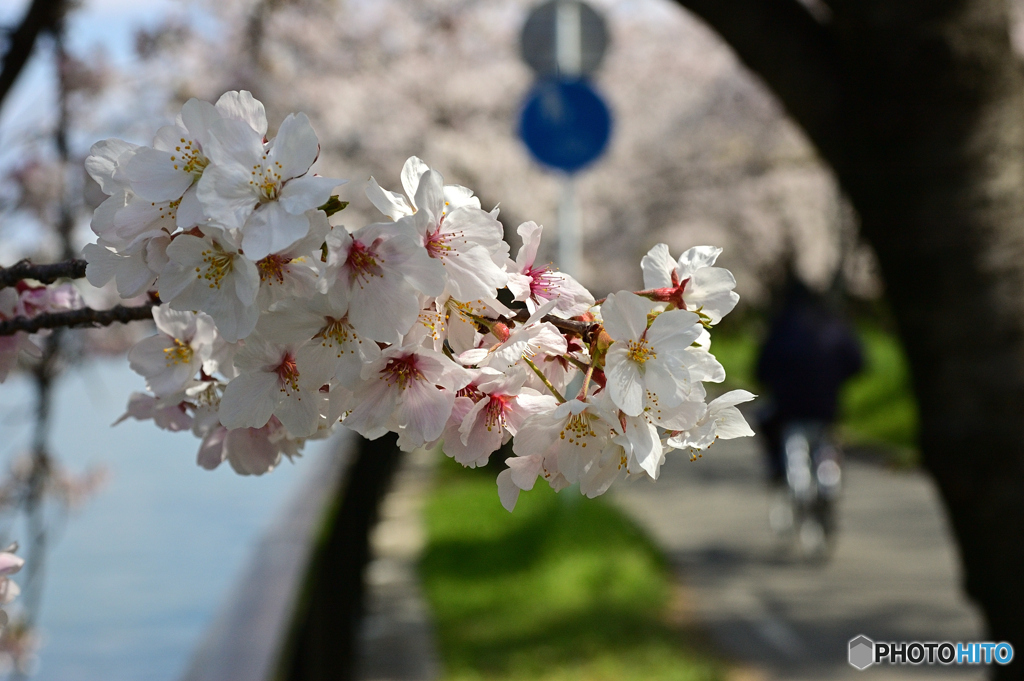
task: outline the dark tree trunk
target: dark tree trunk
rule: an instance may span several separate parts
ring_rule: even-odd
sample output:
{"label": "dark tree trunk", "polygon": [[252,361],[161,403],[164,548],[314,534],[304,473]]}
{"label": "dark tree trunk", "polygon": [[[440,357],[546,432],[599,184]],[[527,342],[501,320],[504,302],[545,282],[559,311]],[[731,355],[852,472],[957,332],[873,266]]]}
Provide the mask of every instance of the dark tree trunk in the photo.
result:
{"label": "dark tree trunk", "polygon": [[312,561],[290,639],[280,662],[279,678],[291,681],[349,681],[354,678],[359,628],[364,610],[365,589],[364,574],[370,559],[370,533],[377,522],[380,503],[388,490],[403,455],[397,446],[397,436],[390,434],[374,441],[362,440],[356,458],[347,474],[345,484]]}
{"label": "dark tree trunk", "polygon": [[[910,361],[921,417],[921,445],[924,465],[939,484],[961,551],[966,591],[984,610],[991,639],[1008,641],[1024,654],[1024,80],[1010,44],[1007,0],[826,0],[831,16],[819,23],[794,0],[680,0],[720,32],[749,66],[763,77],[831,165],[860,214],[863,233],[878,253],[889,296]],[[1024,664],[1016,662],[1008,668],[994,667],[995,678],[1024,678]]]}

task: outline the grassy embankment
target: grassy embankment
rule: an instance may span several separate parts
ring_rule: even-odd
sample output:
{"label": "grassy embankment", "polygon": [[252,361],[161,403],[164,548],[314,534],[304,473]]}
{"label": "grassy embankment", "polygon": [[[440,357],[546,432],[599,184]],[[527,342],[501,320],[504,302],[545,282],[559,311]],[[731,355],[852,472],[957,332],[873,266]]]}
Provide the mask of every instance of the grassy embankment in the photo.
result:
{"label": "grassy embankment", "polygon": [[522,494],[512,515],[499,505],[493,470],[468,471],[446,459],[440,467],[439,482],[425,507],[429,544],[421,565],[421,574],[436,624],[446,680],[559,681],[692,681],[720,679],[722,667],[702,652],[685,630],[671,624],[670,607],[676,594],[664,557],[636,526],[603,499],[587,500],[571,488],[556,496],[541,481],[532,492]]}
{"label": "grassy embankment", "polygon": [[[840,436],[847,445],[883,447],[894,464],[907,467],[916,463],[917,408],[912,395],[907,364],[898,338],[877,328],[865,326],[859,330],[865,353],[866,369],[845,386],[841,401]],[[752,335],[716,336],[711,349],[725,367],[727,374],[726,388],[745,388],[757,392],[758,388],[753,377],[758,347]]]}

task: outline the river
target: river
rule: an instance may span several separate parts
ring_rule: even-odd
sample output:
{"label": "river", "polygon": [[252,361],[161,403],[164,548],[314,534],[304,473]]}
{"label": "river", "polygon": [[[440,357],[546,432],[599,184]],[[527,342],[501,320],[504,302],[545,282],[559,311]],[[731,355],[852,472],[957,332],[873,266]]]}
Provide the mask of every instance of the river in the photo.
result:
{"label": "river", "polygon": [[[194,650],[252,554],[258,538],[302,476],[304,461],[284,462],[277,470],[260,477],[238,477],[225,463],[213,473],[194,464],[198,442],[191,434],[162,432],[151,424],[129,421],[112,428],[110,424],[123,413],[130,392],[144,389],[143,380],[129,370],[125,358],[94,361],[69,371],[57,384],[52,449],[71,471],[80,471],[92,465],[103,465],[110,474],[102,488],[59,527],[48,561],[40,620],[42,639],[36,680],[167,681],[181,677]],[[31,417],[32,384],[17,374],[0,386],[0,467],[28,445]],[[325,443],[311,443],[305,454],[312,457]]]}

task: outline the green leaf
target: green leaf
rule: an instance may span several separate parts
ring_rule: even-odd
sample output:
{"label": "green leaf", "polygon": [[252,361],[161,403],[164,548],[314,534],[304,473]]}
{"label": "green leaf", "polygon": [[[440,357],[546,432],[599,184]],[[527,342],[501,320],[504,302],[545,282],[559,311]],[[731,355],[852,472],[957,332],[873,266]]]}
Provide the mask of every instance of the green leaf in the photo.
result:
{"label": "green leaf", "polygon": [[318,209],[324,211],[328,217],[329,217],[345,209],[350,203],[346,201],[340,201],[338,195],[332,195],[329,200],[319,207]]}

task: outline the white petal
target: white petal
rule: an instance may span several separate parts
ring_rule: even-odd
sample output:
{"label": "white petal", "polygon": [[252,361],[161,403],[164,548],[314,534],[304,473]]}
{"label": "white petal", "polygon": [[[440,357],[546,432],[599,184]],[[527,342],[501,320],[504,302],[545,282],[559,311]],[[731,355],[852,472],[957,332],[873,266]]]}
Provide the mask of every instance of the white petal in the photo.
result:
{"label": "white petal", "polygon": [[274,201],[262,205],[250,215],[243,228],[242,249],[248,259],[258,261],[273,253],[281,252],[307,235],[310,227],[309,219],[302,213],[296,215],[288,212],[279,202]]}
{"label": "white petal", "polygon": [[91,243],[83,247],[82,254],[87,263],[86,272],[86,277],[90,284],[98,288],[103,287],[114,277],[120,257],[112,250],[95,243]]}
{"label": "white petal", "polygon": [[419,185],[413,198],[418,212],[428,211],[432,214],[435,221],[439,220],[445,211],[445,207],[443,187],[443,179],[440,174],[432,170],[427,170],[419,179]]}
{"label": "white petal", "polygon": [[401,179],[403,187],[408,197],[414,199],[418,190],[421,176],[429,170],[427,164],[417,157],[413,156],[408,158],[403,167],[401,174]]}
{"label": "white petal", "polygon": [[519,456],[507,458],[505,463],[509,466],[511,481],[519,488],[525,491],[531,491],[537,478],[540,474],[542,466],[542,458],[539,456]]}
{"label": "white petal", "polygon": [[747,423],[739,410],[734,407],[728,407],[718,412],[716,419],[716,433],[719,438],[724,439],[753,436],[754,432]]}
{"label": "white petal", "polygon": [[521,489],[513,483],[510,470],[506,469],[498,474],[496,481],[498,487],[500,502],[505,509],[510,512],[514,510]]}
{"label": "white petal", "polygon": [[95,143],[90,150],[90,154],[84,164],[87,171],[99,185],[105,194],[114,195],[126,188],[127,179],[123,174],[123,169],[132,156],[140,147],[120,139],[112,138]]}
{"label": "white petal", "polygon": [[383,189],[372,176],[364,189],[366,195],[374,206],[382,213],[394,220],[413,214],[413,210],[402,195]]}
{"label": "white petal", "polygon": [[444,267],[440,262],[430,257],[425,248],[410,237],[402,235],[390,238],[381,246],[381,252],[385,257],[386,262],[394,263],[395,267],[399,268],[403,276],[412,286],[425,295],[433,297],[440,295],[443,291],[447,280]]}
{"label": "white petal", "polygon": [[192,186],[185,191],[177,210],[176,222],[179,229],[187,230],[194,226],[202,224],[206,221],[206,216],[198,199],[198,193],[197,186]]}
{"label": "white petal", "polygon": [[711,246],[698,246],[689,249],[682,254],[678,260],[678,276],[680,281],[690,277],[702,268],[709,267],[713,265],[722,251],[722,248]]}
{"label": "white petal", "polygon": [[699,337],[703,327],[699,322],[699,317],[693,312],[682,310],[669,310],[658,315],[652,323],[646,337],[657,354],[663,350],[678,353],[689,347]]}
{"label": "white petal", "polygon": [[256,429],[244,428],[229,431],[225,438],[225,455],[233,470],[240,475],[261,475],[274,469],[280,461],[281,453],[277,446],[271,442],[264,429]]}
{"label": "white petal", "polygon": [[659,243],[650,250],[643,258],[641,264],[645,289],[662,288],[671,287],[671,276],[677,264],[670,254],[668,246],[663,243]]}
{"label": "white petal", "polygon": [[205,151],[208,158],[216,165],[238,165],[249,174],[255,165],[262,163],[264,153],[262,136],[243,121],[235,119],[221,119],[211,126],[209,143]]}
{"label": "white petal", "polygon": [[419,308],[418,301],[411,288],[401,276],[385,271],[384,277],[375,277],[364,287],[355,286],[351,291],[348,309],[350,322],[360,335],[380,342],[393,343],[398,337],[407,334],[418,317]]}
{"label": "white petal", "polygon": [[628,359],[627,354],[628,350],[619,343],[614,343],[606,355],[606,370],[607,384],[613,403],[629,416],[637,416],[643,411],[645,392],[645,387],[636,362]]}
{"label": "white petal", "polygon": [[450,415],[454,404],[455,392],[440,389],[423,381],[413,381],[404,392],[401,402],[395,412],[396,421],[411,432],[420,435],[424,441],[432,441],[439,438]]}
{"label": "white petal", "polygon": [[[213,124],[222,117],[222,113],[213,105],[206,101],[192,98],[183,105],[180,115],[183,125],[191,137],[204,146],[208,143],[208,133]],[[178,136],[173,142],[180,142],[180,136]],[[168,151],[178,145],[166,147]]]}
{"label": "white petal", "polygon": [[177,162],[171,159],[173,153],[145,147],[136,152],[127,165],[125,172],[131,183],[132,190],[141,197],[156,202],[177,200],[193,182],[193,176],[183,170],[184,164],[177,156]]}
{"label": "white petal", "polygon": [[656,307],[652,301],[627,291],[622,291],[609,295],[606,302],[600,307],[605,329],[610,336],[617,341],[628,340],[639,340],[647,328],[647,314]]}
{"label": "white petal", "polygon": [[278,200],[287,211],[293,214],[299,214],[309,210],[313,210],[326,203],[332,194],[334,188],[347,182],[347,180],[309,175],[287,181],[279,196]]}
{"label": "white petal", "polygon": [[516,263],[521,273],[530,268],[535,262],[543,231],[543,227],[532,221],[522,223],[517,229],[517,233],[522,237],[523,244],[518,253],[516,259]]}
{"label": "white petal", "polygon": [[687,348],[686,353],[692,360],[687,366],[690,374],[691,380],[713,382],[719,383],[725,380],[726,376],[724,368],[713,355],[705,350],[697,348]]}
{"label": "white petal", "polygon": [[276,406],[279,380],[275,374],[264,372],[254,372],[241,375],[229,382],[220,403],[219,413],[221,424],[230,429],[245,427],[260,428],[270,420]]}
{"label": "white petal", "polygon": [[274,413],[293,437],[307,437],[316,432],[319,420],[321,403],[326,406],[325,399],[317,391],[300,390],[285,397],[278,404]]}
{"label": "white petal", "polygon": [[249,91],[227,91],[218,100],[215,105],[225,116],[241,120],[246,123],[262,137],[266,135],[268,125],[264,105],[253,97]]}
{"label": "white petal", "polygon": [[633,453],[641,467],[645,470],[652,479],[657,479],[659,464],[662,454],[662,446],[655,427],[644,418],[631,418],[626,421],[626,434],[633,448]]}
{"label": "white petal", "polygon": [[197,186],[197,196],[204,214],[230,229],[239,229],[258,205],[259,197],[251,183],[251,176],[240,164],[212,165],[206,168]]}
{"label": "white petal", "polygon": [[376,439],[388,431],[387,425],[395,409],[398,391],[393,389],[387,382],[373,377],[364,383],[360,390],[355,391],[355,398],[360,401],[344,421],[345,425],[369,439]]}
{"label": "white petal", "polygon": [[723,268],[708,267],[699,270],[694,274],[684,290],[684,300],[688,308],[702,308],[702,312],[710,317],[713,324],[717,323],[734,308],[739,300],[739,295],[734,292],[736,281],[732,273]]}
{"label": "white petal", "polygon": [[319,141],[305,113],[288,115],[279,127],[277,137],[274,139],[268,155],[268,163],[281,164],[275,169],[283,180],[298,177],[306,173],[319,154]]}
{"label": "white petal", "polygon": [[229,431],[225,428],[221,426],[213,430],[203,439],[197,455],[197,464],[201,467],[207,470],[212,470],[218,467],[227,455],[224,446],[224,441]]}

